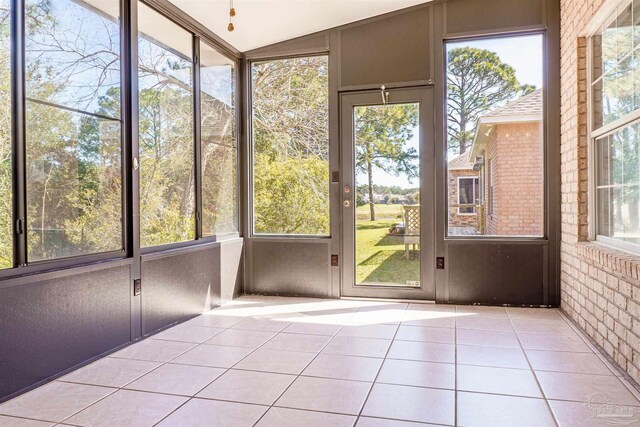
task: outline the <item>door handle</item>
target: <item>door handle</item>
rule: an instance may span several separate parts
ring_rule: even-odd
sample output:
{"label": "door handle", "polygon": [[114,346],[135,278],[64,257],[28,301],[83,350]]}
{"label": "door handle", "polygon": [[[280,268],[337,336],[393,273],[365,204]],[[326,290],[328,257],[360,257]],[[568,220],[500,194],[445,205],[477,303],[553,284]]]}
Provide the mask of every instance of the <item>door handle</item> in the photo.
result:
{"label": "door handle", "polygon": [[351,205],[351,204],[350,200],[344,200],[343,202],[343,206],[346,207],[350,207]]}

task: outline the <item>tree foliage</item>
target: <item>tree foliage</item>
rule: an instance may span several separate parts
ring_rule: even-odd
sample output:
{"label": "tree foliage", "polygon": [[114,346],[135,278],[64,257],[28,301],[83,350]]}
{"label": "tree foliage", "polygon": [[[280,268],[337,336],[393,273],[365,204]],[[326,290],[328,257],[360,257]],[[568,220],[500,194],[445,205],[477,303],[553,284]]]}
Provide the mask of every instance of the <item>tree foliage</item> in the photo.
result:
{"label": "tree foliage", "polygon": [[448,142],[449,150],[461,155],[469,148],[473,139],[476,123],[480,116],[497,107],[502,103],[518,96],[535,90],[534,86],[526,84],[522,85],[516,77],[515,70],[512,66],[504,63],[496,53],[485,49],[470,47],[452,48],[448,53],[447,86],[448,101],[447,105],[448,133]]}

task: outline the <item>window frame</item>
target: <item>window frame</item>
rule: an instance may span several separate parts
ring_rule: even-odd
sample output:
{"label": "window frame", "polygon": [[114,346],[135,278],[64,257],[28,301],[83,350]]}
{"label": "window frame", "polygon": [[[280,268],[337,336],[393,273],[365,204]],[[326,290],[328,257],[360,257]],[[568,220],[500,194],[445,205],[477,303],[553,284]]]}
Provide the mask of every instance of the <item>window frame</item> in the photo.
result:
{"label": "window frame", "polygon": [[[138,255],[190,247],[238,238],[243,234],[241,191],[242,174],[241,159],[242,111],[240,107],[242,83],[239,71],[242,65],[241,56],[199,27],[188,23],[186,18],[178,16],[153,0],[139,0],[135,5],[128,0],[119,0],[120,48],[121,129],[122,219],[122,250],[37,261],[27,261],[26,198],[25,80],[26,36],[25,32],[26,12],[26,0],[11,0],[10,23],[11,51],[11,103],[12,109],[11,126],[12,188],[12,219],[14,226],[12,236],[13,266],[0,270],[0,281],[23,276],[81,267],[104,262],[133,262]],[[236,179],[238,232],[204,237],[196,231],[194,240],[140,248],[139,224],[136,220],[136,214],[139,210],[138,181],[133,163],[138,157],[138,113],[137,109],[138,71],[137,43],[138,29],[137,12],[138,4],[143,4],[179,26],[192,35],[195,50],[201,41],[206,43],[232,62],[235,70],[234,87],[236,101],[234,106],[236,145]],[[198,68],[194,65],[194,103],[200,87],[195,85],[195,80],[200,78]],[[200,106],[194,105],[194,124],[198,126],[200,119]],[[194,154],[199,150],[200,140],[194,138]],[[195,161],[194,170],[198,171],[200,156]],[[201,176],[196,171],[196,182]]]}
{"label": "window frame", "polygon": [[[333,221],[331,196],[330,191],[332,183],[330,161],[327,158],[327,166],[329,173],[329,178],[326,183],[329,190],[329,234],[293,234],[271,233],[255,233],[254,174],[254,167],[255,161],[253,117],[254,113],[253,92],[253,64],[258,63],[291,59],[318,57],[323,56],[327,58],[327,69],[331,70],[331,56],[329,51],[322,50],[290,55],[280,55],[251,58],[247,60],[245,70],[248,90],[245,97],[247,117],[247,145],[248,157],[246,178],[247,186],[246,198],[248,210],[248,223],[246,236],[251,238],[284,240],[289,239],[297,241],[325,241],[333,238],[331,225]],[[331,95],[331,75],[328,71],[328,99]],[[328,134],[328,148],[331,149],[330,128]],[[331,122],[330,110],[328,121]]]}
{"label": "window frame", "polygon": [[[611,237],[598,234],[598,220],[597,181],[599,161],[596,147],[598,139],[611,136],[617,132],[640,122],[640,107],[595,129],[594,110],[594,94],[593,85],[604,77],[604,73],[595,78],[593,73],[594,59],[594,51],[593,38],[610,19],[612,15],[617,19],[620,9],[628,4],[633,4],[633,0],[617,0],[607,4],[597,12],[588,25],[585,33],[586,41],[586,54],[587,128],[587,168],[588,184],[587,239],[602,245],[627,252],[636,255],[640,255],[640,245]],[[631,48],[630,53],[640,52],[640,45]],[[617,58],[617,63],[622,62],[624,58]]]}
{"label": "window frame", "polygon": [[[462,204],[460,200],[461,191],[460,190],[461,186],[460,185],[461,180],[472,180],[472,198],[474,206],[477,199],[476,188],[476,182],[478,187],[479,192],[479,176],[458,176],[457,179],[457,204],[460,205]],[[457,211],[457,215],[464,216],[472,216],[477,214],[475,206],[472,207],[471,206],[472,212],[461,212],[461,210],[469,207],[464,207],[458,206]]]}
{"label": "window frame", "polygon": [[[443,81],[447,82],[447,45],[450,43],[469,42],[510,38],[525,36],[537,36],[541,38],[542,49],[541,68],[543,73],[542,122],[542,153],[543,159],[542,176],[543,180],[542,219],[542,231],[540,235],[459,235],[449,234],[449,215],[451,211],[448,200],[449,190],[448,184],[449,171],[447,166],[448,156],[447,121],[446,115],[448,95],[446,83],[442,85],[444,116],[444,136],[443,140],[444,166],[444,240],[449,241],[467,241],[471,242],[480,241],[510,242],[549,241],[550,227],[550,186],[553,180],[549,176],[549,157],[550,149],[549,145],[553,138],[549,133],[549,120],[548,113],[552,108],[549,103],[548,64],[549,43],[548,36],[548,30],[537,30],[492,33],[487,35],[480,35],[452,37],[443,39],[442,56],[443,69],[441,74]],[[494,199],[490,180],[482,183],[481,196],[484,197],[484,191],[487,191],[487,215],[493,214],[492,204],[488,199]]]}

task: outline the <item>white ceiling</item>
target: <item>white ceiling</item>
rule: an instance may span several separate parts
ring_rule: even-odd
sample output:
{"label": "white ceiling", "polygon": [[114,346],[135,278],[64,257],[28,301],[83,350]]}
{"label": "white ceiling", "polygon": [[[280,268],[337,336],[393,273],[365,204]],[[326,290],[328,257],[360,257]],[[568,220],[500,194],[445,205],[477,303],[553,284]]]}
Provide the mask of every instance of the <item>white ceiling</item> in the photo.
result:
{"label": "white ceiling", "polygon": [[169,0],[237,49],[243,52],[319,31],[419,4],[428,2],[430,0],[233,0],[237,14],[234,19],[235,31],[229,33],[227,29],[229,21],[229,0]]}

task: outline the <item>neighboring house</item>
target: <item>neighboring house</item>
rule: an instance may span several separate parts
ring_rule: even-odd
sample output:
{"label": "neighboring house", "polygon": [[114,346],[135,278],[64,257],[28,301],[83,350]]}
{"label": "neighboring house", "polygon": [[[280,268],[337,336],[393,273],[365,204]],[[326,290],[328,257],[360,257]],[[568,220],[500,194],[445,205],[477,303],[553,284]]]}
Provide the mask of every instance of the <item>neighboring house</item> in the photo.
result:
{"label": "neighboring house", "polygon": [[[449,161],[449,235],[477,234],[494,235],[541,235],[543,231],[543,166],[542,89],[538,89],[482,116],[478,121],[472,147],[467,151]],[[478,204],[477,208],[460,206],[468,203]]]}
{"label": "neighboring house", "polygon": [[477,233],[477,208],[464,205],[476,204],[480,201],[479,180],[479,172],[474,170],[474,163],[470,158],[470,149],[464,153],[454,158],[448,162],[449,197],[448,227],[449,226],[449,235],[465,235]]}

